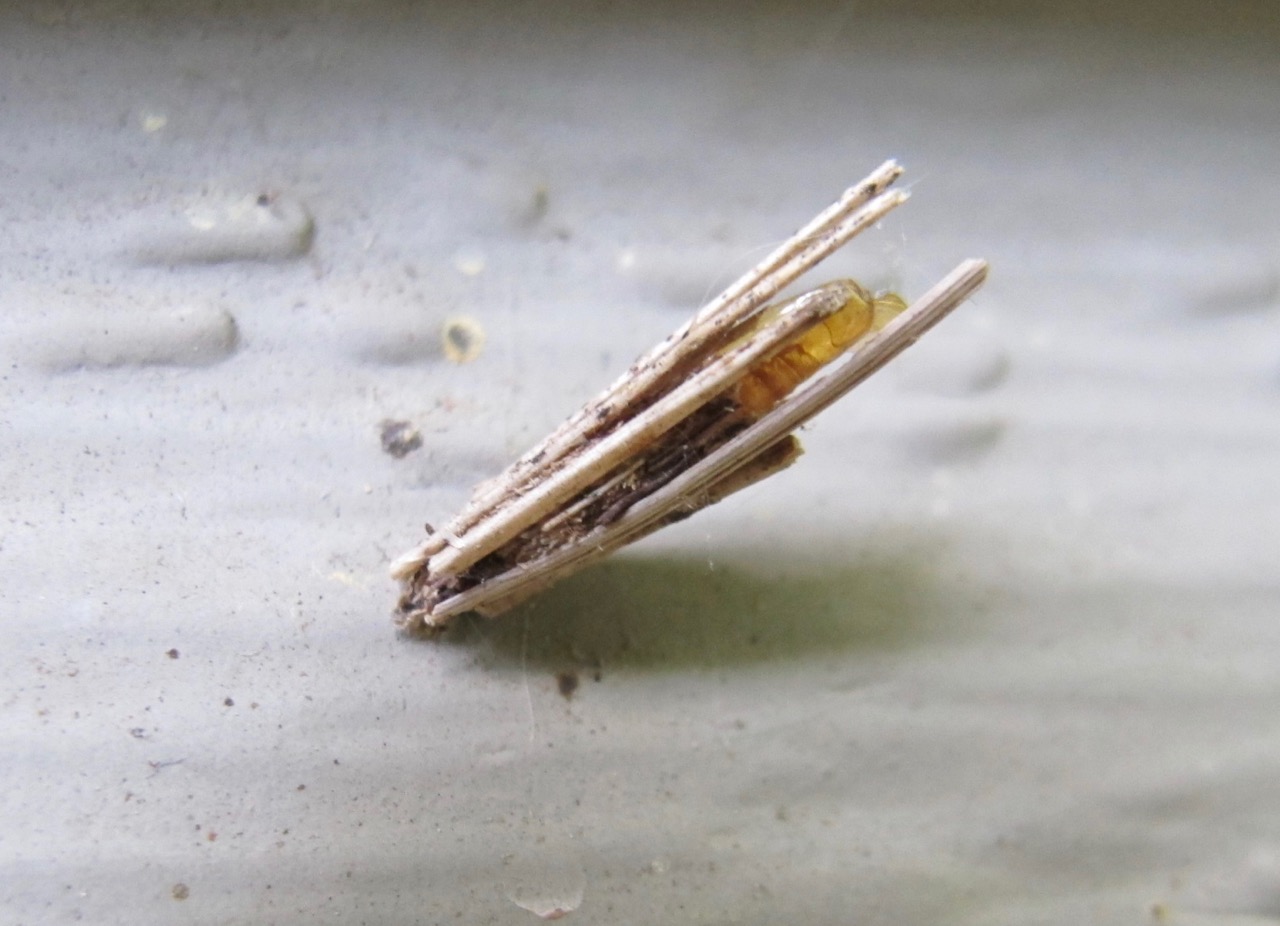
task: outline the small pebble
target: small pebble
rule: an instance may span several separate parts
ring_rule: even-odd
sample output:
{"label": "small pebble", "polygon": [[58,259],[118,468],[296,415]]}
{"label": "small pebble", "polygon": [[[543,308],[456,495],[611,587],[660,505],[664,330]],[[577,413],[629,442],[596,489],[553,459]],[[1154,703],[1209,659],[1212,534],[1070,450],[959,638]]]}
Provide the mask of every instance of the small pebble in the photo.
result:
{"label": "small pebble", "polygon": [[399,459],[420,448],[423,443],[422,434],[408,421],[387,419],[381,422],[381,443],[383,451],[395,458]]}

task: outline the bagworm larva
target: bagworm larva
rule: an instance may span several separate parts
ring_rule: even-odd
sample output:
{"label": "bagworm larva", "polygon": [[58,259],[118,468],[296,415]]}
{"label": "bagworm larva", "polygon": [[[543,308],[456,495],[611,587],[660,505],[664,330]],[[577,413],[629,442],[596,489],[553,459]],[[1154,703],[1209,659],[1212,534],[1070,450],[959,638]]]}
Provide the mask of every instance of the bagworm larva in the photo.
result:
{"label": "bagworm larva", "polygon": [[[759,418],[802,383],[865,336],[880,329],[907,307],[905,301],[894,292],[881,292],[873,295],[854,280],[842,279],[827,284],[822,288],[838,288],[845,291],[845,303],[837,312],[818,322],[772,356],[749,370],[732,390],[731,397],[741,410],[752,418]],[[768,322],[787,309],[788,302],[762,311],[757,326]]]}

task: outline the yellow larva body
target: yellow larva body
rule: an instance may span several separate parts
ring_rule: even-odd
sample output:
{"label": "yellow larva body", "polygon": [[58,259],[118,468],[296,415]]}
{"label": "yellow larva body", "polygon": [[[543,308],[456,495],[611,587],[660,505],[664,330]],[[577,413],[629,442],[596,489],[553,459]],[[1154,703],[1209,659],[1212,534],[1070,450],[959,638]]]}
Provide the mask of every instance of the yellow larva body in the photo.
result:
{"label": "yellow larva body", "polygon": [[841,308],[803,333],[772,356],[752,368],[733,388],[731,396],[742,411],[753,417],[760,417],[803,382],[866,335],[881,328],[907,307],[905,301],[895,293],[885,292],[873,295],[853,280],[841,280],[836,282],[845,288],[848,297]]}

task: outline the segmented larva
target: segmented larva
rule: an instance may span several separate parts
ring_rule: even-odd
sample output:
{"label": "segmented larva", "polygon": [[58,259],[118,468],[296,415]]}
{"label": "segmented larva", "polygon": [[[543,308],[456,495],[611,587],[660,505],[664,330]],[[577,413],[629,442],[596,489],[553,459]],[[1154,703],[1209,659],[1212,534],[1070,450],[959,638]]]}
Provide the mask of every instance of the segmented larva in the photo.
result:
{"label": "segmented larva", "polygon": [[[840,287],[846,291],[846,301],[840,309],[801,334],[772,356],[753,367],[731,390],[730,396],[743,412],[754,418],[764,414],[799,385],[866,335],[880,329],[906,308],[906,303],[897,293],[883,292],[872,295],[853,279],[841,279],[826,285]],[[784,307],[767,308],[762,315],[762,323],[776,316]]]}

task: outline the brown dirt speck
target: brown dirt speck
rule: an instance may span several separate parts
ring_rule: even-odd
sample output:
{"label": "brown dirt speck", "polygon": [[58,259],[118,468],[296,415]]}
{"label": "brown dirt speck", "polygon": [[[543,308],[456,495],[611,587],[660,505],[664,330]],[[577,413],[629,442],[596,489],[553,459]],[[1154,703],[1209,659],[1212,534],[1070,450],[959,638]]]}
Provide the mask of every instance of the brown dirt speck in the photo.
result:
{"label": "brown dirt speck", "polygon": [[567,700],[570,700],[578,688],[580,683],[579,677],[577,673],[572,671],[564,671],[557,673],[556,678],[559,693]]}

